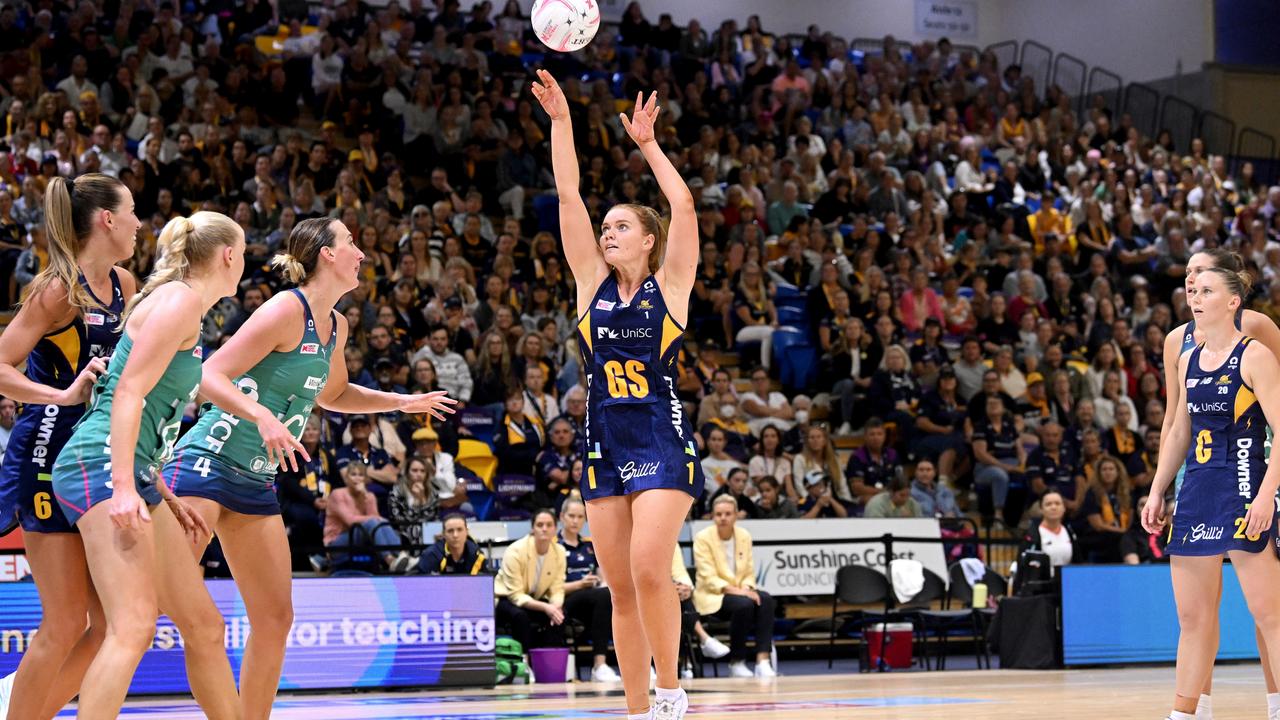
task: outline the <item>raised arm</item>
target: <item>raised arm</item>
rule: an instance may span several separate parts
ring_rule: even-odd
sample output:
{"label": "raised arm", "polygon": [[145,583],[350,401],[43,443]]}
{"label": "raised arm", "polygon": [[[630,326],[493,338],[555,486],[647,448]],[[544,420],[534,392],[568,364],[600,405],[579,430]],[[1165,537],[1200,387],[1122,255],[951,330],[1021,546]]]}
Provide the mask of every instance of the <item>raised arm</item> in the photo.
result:
{"label": "raised arm", "polygon": [[553,169],[559,203],[560,226],[565,255],[578,287],[578,313],[583,312],[585,305],[594,294],[608,269],[598,248],[596,238],[587,210],[580,193],[580,175],[568,102],[558,84],[548,71],[539,69],[537,73],[539,81],[531,83],[531,91],[551,119],[551,149]]}
{"label": "raised arm", "polygon": [[[439,420],[446,421],[442,413],[455,413],[453,406],[457,401],[446,397],[444,390],[421,394],[400,394],[369,389],[350,383],[343,352],[335,351],[330,362],[329,377],[324,388],[317,397],[316,403],[327,410],[343,413],[377,413],[395,411],[414,414],[427,413]],[[346,348],[348,329],[345,316],[335,315],[338,331],[335,348]]]}
{"label": "raised arm", "polygon": [[[268,462],[284,469],[299,471],[295,451],[309,462],[309,454],[294,435],[273,412],[257,401],[257,394],[250,395],[242,391],[233,380],[253,368],[273,351],[287,351],[297,344],[290,335],[297,335],[300,342],[303,316],[301,304],[289,292],[256,311],[234,334],[229,341],[202,366],[201,394],[219,408],[254,423],[263,440]],[[293,328],[282,333],[282,328]]]}
{"label": "raised arm", "polygon": [[631,118],[620,113],[621,124],[641,150],[671,208],[671,218],[665,255],[657,277],[673,315],[679,322],[687,318],[688,298],[695,282],[700,249],[696,213],[691,192],[679,172],[657,143],[654,129],[660,110],[655,92],[645,101],[642,93],[638,93]]}

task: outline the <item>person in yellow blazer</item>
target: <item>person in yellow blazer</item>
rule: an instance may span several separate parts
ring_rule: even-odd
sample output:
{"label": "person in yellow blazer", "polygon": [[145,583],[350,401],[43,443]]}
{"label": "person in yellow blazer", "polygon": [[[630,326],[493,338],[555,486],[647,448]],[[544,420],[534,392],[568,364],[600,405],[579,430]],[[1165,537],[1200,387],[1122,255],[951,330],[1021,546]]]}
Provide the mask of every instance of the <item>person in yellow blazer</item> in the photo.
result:
{"label": "person in yellow blazer", "polygon": [[567,565],[565,548],[556,541],[556,520],[551,510],[536,511],[532,520],[532,533],[511,544],[503,555],[501,568],[495,579],[495,595],[497,599],[495,617],[499,625],[507,627],[512,638],[521,643],[524,648],[564,646],[563,624],[564,586]]}
{"label": "person in yellow blazer", "polygon": [[[694,606],[701,617],[730,621],[730,672],[733,677],[755,677],[768,678],[777,676],[771,662],[775,602],[769,594],[756,588],[751,536],[747,531],[736,527],[738,505],[733,495],[721,495],[714,499],[712,514],[714,525],[697,533],[694,540],[694,553],[697,581],[693,594]],[[746,667],[748,634],[753,628],[756,635],[757,659],[754,673]]]}
{"label": "person in yellow blazer", "polygon": [[[672,562],[672,579],[676,587],[681,606],[682,626],[682,633],[695,632],[699,639],[702,655],[709,659],[719,659],[729,654],[729,647],[707,632],[701,622],[693,601],[694,583],[687,570],[681,548],[677,545]],[[685,677],[691,677],[691,672]]]}

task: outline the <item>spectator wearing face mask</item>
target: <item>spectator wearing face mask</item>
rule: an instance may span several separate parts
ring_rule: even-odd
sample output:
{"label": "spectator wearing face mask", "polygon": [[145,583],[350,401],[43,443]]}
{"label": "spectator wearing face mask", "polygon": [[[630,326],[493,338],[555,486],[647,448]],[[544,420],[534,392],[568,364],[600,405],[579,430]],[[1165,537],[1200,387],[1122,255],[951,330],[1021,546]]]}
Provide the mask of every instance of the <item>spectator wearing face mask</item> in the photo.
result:
{"label": "spectator wearing face mask", "polygon": [[712,418],[710,422],[701,428],[702,438],[707,438],[711,429],[718,429],[724,434],[726,442],[725,451],[737,461],[744,464],[749,460],[751,451],[757,443],[747,423],[742,417],[740,405],[736,396],[725,399],[724,404],[720,406],[718,416]]}

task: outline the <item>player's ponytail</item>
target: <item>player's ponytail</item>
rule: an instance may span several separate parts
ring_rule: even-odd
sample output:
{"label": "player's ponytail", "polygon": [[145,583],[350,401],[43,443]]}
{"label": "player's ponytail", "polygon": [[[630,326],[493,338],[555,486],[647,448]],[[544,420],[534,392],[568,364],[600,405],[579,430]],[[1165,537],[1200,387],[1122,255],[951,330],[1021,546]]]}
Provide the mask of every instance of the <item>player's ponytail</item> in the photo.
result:
{"label": "player's ponytail", "polygon": [[1205,268],[1204,272],[1210,272],[1221,278],[1227,292],[1240,298],[1242,303],[1248,298],[1252,289],[1252,276],[1245,270],[1230,270],[1220,267]]}
{"label": "player's ponytail", "polygon": [[164,227],[157,241],[157,245],[160,255],[151,274],[139,292],[131,299],[122,316],[119,328],[123,328],[128,317],[141,300],[166,283],[183,280],[190,275],[192,268],[199,267],[212,258],[222,247],[234,245],[242,231],[234,221],[220,213],[201,211],[188,218],[178,217],[171,220]]}
{"label": "player's ponytail", "polygon": [[118,179],[99,173],[89,173],[74,180],[56,176],[49,181],[44,204],[48,245],[48,263],[24,289],[23,301],[38,294],[54,282],[61,285],[67,293],[67,304],[81,310],[102,306],[80,283],[79,258],[84,249],[93,227],[95,214],[102,210],[119,213],[124,186]]}
{"label": "player's ponytail", "polygon": [[313,218],[298,223],[291,232],[286,243],[285,252],[278,254],[272,259],[272,264],[291,284],[300,285],[314,275],[318,263],[320,250],[326,247],[333,247],[336,237],[332,225],[338,221],[328,218]]}

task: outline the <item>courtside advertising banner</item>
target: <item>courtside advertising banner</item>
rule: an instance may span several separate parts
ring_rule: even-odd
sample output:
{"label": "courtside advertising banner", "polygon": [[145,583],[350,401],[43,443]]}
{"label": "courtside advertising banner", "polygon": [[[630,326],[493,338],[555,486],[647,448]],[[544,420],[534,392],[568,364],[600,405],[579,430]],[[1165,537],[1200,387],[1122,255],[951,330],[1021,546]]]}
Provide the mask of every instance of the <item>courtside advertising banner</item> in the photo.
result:
{"label": "courtside advertising banner", "polygon": [[[752,536],[754,561],[758,587],[775,596],[832,594],[838,569],[847,565],[863,565],[887,574],[885,549],[879,538],[887,533],[900,537],[941,538],[939,522],[933,518],[891,519],[849,518],[845,519],[739,520],[736,524]],[[894,559],[914,559],[946,581],[948,577],[943,545],[938,542],[894,542],[893,548]],[[693,535],[714,524],[709,521],[695,521],[689,525]],[[802,544],[770,545],[771,541],[809,541]],[[876,539],[872,542],[841,542],[847,539]],[[686,558],[692,566],[692,556]]]}
{"label": "courtside advertising banner", "polygon": [[[492,686],[495,676],[494,647],[493,580],[491,576],[421,576],[293,579],[294,622],[290,632],[280,688],[304,690],[407,687]],[[155,637],[133,678],[131,694],[188,693],[181,635],[167,617],[161,617]],[[15,670],[42,613],[34,583],[0,583],[0,676]],[[251,627],[242,601],[231,580],[209,580],[206,585],[226,621],[225,643],[234,672],[239,673]]]}

